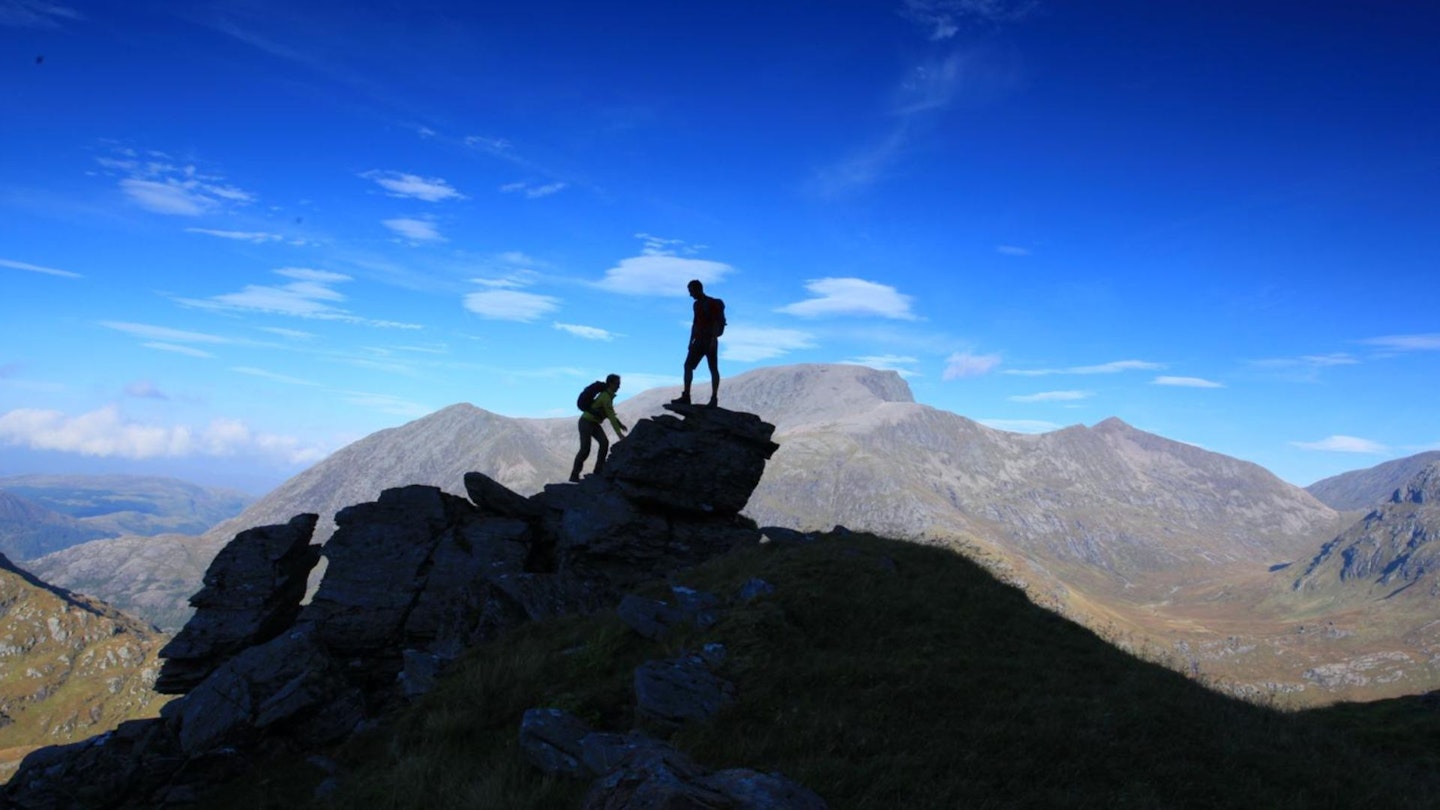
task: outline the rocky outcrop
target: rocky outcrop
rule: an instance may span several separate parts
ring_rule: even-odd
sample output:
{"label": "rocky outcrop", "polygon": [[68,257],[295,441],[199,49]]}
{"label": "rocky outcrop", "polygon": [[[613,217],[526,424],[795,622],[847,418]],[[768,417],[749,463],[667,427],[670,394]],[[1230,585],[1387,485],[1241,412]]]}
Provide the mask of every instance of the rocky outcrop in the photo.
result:
{"label": "rocky outcrop", "polygon": [[376,501],[348,507],[336,515],[337,530],[321,550],[328,563],[311,604],[299,606],[305,576],[315,563],[316,547],[309,544],[316,514],[240,533],[215,560],[195,598],[196,616],[170,646],[162,681],[167,690],[183,694],[158,717],[63,750],[44,749],[28,757],[4,794],[13,807],[162,807],[186,803],[246,769],[252,755],[290,750],[298,754],[342,741],[368,720],[418,692],[463,648],[533,619],[612,606],[629,587],[746,543],[759,543],[760,532],[738,516],[773,450],[772,428],[754,416],[719,409],[681,408],[679,414],[640,422],[617,449],[603,476],[588,477],[579,485],[552,485],[528,500],[477,474],[465,476],[470,501],[426,485],[386,489]]}
{"label": "rocky outcrop", "polygon": [[260,527],[242,533],[216,556],[205,575],[204,588],[190,599],[197,614],[160,653],[166,660],[154,688],[162,694],[182,694],[191,690],[208,676],[220,662],[245,649],[270,640],[293,624],[299,612],[308,574],[320,558],[320,547],[309,543],[319,516],[303,513],[283,526]]}
{"label": "rocky outcrop", "polygon": [[1313,592],[1345,584],[1380,590],[1380,595],[1395,595],[1440,568],[1440,547],[1435,541],[1440,535],[1440,461],[1425,466],[1408,481],[1394,490],[1387,501],[1373,509],[1354,525],[1322,547],[1293,585],[1293,589]]}

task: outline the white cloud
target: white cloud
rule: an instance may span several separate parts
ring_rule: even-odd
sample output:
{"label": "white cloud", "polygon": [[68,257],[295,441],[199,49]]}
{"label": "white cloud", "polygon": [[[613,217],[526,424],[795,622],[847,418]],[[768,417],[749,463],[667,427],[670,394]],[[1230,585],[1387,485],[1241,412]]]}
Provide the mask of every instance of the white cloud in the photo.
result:
{"label": "white cloud", "polygon": [[920,361],[915,357],[892,355],[872,355],[849,359],[842,362],[864,366],[875,369],[895,371],[903,378],[917,377],[919,373],[908,367],[916,364]]}
{"label": "white cloud", "polygon": [[894,287],[857,278],[822,278],[807,282],[805,286],[816,297],[782,307],[775,311],[803,317],[842,316],[876,316],[895,319],[918,320],[910,311],[912,297],[898,292]]}
{"label": "white cloud", "polygon": [[1026,376],[1043,376],[1063,374],[1085,375],[1100,374],[1109,374],[1141,370],[1158,370],[1166,368],[1165,364],[1146,361],[1132,360],[1122,360],[1096,365],[1072,367],[1060,369],[1010,369],[1002,372],[1009,375]]}
{"label": "white cloud", "polygon": [[1426,334],[1396,335],[1366,339],[1362,343],[1396,351],[1415,351],[1440,350],[1440,333],[1430,333]]}
{"label": "white cloud", "polygon": [[1051,422],[1040,420],[1006,419],[976,419],[982,424],[993,429],[1016,433],[1035,434],[1048,432],[1060,429],[1062,426]]}
{"label": "white cloud", "polygon": [[1199,388],[1224,388],[1223,384],[1201,378],[1180,376],[1158,376],[1152,381],[1154,385]]}
{"label": "white cloud", "polygon": [[1093,392],[1069,390],[1036,393],[1029,395],[1019,395],[1008,397],[1011,401],[1027,403],[1034,402],[1052,402],[1081,400],[1093,396]]}
{"label": "white cloud", "polygon": [[734,271],[732,267],[723,263],[664,254],[648,254],[621,260],[618,265],[606,271],[605,277],[595,285],[610,292],[631,295],[652,295],[678,297],[688,296],[687,285],[691,279],[698,279],[708,286]]}
{"label": "white cloud", "polygon": [[1031,254],[1030,250],[1023,247],[1007,245],[998,245],[995,250],[1003,255],[1018,256],[1027,256]]}
{"label": "white cloud", "polygon": [[558,309],[558,299],[549,296],[508,289],[495,289],[487,291],[472,293],[465,296],[464,305],[466,309],[488,319],[524,322],[530,322]]}
{"label": "white cloud", "polygon": [[0,259],[0,267],[4,267],[19,270],[68,278],[84,278],[81,274],[63,270],[40,266],[12,260]]}
{"label": "white cloud", "polygon": [[278,275],[303,281],[315,282],[320,284],[339,283],[353,280],[351,276],[333,272],[308,268],[286,267],[273,271]]}
{"label": "white cloud", "polygon": [[158,213],[193,217],[230,208],[234,204],[250,203],[256,198],[251,193],[227,184],[221,176],[203,173],[193,164],[180,165],[161,152],[149,152],[150,160],[142,160],[134,150],[120,149],[115,152],[121,157],[101,157],[96,160],[110,175],[123,175],[118,183],[121,191],[143,208]]}
{"label": "white cloud", "polygon": [[373,170],[360,174],[361,177],[374,181],[387,191],[389,196],[418,199],[428,202],[437,202],[449,199],[464,199],[465,197],[441,178],[427,178],[412,174],[390,171]]}
{"label": "white cloud", "polygon": [[59,27],[64,22],[86,19],[80,13],[68,7],[43,0],[3,0],[0,4],[0,26],[22,27],[42,29],[51,29]]}
{"label": "white cloud", "polygon": [[186,426],[161,426],[141,424],[125,418],[116,406],[112,405],[77,416],[69,416],[59,411],[30,409],[13,410],[0,416],[0,442],[15,446],[93,456],[137,459],[205,456],[216,457],[255,456],[279,460],[289,464],[311,463],[323,458],[327,453],[315,445],[306,445],[294,438],[257,432],[238,420],[218,418],[202,430]]}
{"label": "white cloud", "polygon": [[342,321],[380,328],[421,329],[422,325],[370,319],[358,316],[330,303],[347,300],[345,296],[330,285],[352,280],[349,276],[333,272],[303,268],[282,268],[273,272],[278,275],[295,280],[290,283],[278,286],[260,285],[247,285],[239,292],[222,294],[205,299],[176,299],[181,304],[204,309],[246,312],[260,312],[314,319]]}
{"label": "white cloud", "polygon": [[159,342],[147,342],[140,345],[144,347],[204,359],[210,359],[215,357],[214,354],[203,350],[188,346]]}
{"label": "white cloud", "polygon": [[731,325],[720,340],[721,356],[726,359],[744,362],[752,362],[770,359],[798,350],[814,348],[814,336],[804,331],[779,328],[750,327]]}
{"label": "white cloud", "polygon": [[942,374],[942,379],[947,381],[957,379],[984,375],[992,370],[1001,363],[1001,357],[997,354],[978,355],[968,352],[955,352],[946,359],[946,366]]}
{"label": "white cloud", "polygon": [[258,244],[269,242],[280,241],[284,239],[283,235],[263,232],[249,232],[221,230],[191,227],[184,229],[188,232],[207,235],[238,241],[246,241]]}
{"label": "white cloud", "polygon": [[607,330],[589,326],[554,322],[553,327],[588,340],[612,341],[616,335]]}
{"label": "white cloud", "polygon": [[1322,440],[1314,442],[1307,442],[1291,441],[1293,446],[1308,450],[1339,452],[1365,454],[1382,454],[1388,452],[1388,448],[1382,444],[1366,439],[1341,435],[1333,435]]}
{"label": "white cloud", "polygon": [[409,218],[395,218],[382,221],[383,225],[405,238],[415,242],[447,241],[441,234],[433,221]]}
{"label": "white cloud", "polygon": [[520,193],[529,198],[534,199],[552,195],[566,188],[568,184],[564,182],[554,182],[543,185],[535,185],[525,182],[516,182],[501,186],[500,191],[507,193]]}

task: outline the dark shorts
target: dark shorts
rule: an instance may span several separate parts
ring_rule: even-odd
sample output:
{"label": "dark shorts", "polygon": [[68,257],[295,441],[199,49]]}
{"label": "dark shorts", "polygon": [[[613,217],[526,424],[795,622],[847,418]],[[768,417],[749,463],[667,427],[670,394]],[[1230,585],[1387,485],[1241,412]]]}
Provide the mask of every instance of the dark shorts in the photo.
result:
{"label": "dark shorts", "polygon": [[698,366],[702,358],[707,360],[710,368],[715,368],[718,360],[718,338],[712,338],[707,341],[695,341],[689,349],[684,365],[688,369],[694,369]]}

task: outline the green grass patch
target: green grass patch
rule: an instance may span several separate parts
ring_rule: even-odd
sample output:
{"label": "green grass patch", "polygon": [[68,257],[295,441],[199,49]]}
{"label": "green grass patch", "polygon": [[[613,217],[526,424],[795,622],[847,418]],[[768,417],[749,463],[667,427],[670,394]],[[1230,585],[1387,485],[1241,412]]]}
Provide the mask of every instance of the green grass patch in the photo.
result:
{"label": "green grass patch", "polygon": [[[304,803],[321,775],[298,765],[231,794],[234,807],[576,808],[588,783],[543,777],[522,761],[517,740],[521,714],[531,707],[563,707],[601,730],[626,731],[634,725],[632,678],[636,665],[712,642],[725,643],[730,656],[718,673],[736,684],[738,701],[710,722],[675,732],[670,741],[706,766],[779,771],[818,792],[833,808],[958,807],[1142,808],[1440,806],[1440,712],[1375,704],[1292,714],[1236,700],[1114,648],[1083,628],[1033,605],[1019,592],[952,551],[848,534],[807,545],[746,549],[675,577],[675,582],[729,597],[751,576],[773,583],[776,593],[728,609],[717,626],[656,643],[644,640],[624,627],[612,613],[532,624],[474,650],[452,668],[437,691],[336,753],[346,773],[329,799]],[[665,599],[666,587],[656,583],[642,593]]]}

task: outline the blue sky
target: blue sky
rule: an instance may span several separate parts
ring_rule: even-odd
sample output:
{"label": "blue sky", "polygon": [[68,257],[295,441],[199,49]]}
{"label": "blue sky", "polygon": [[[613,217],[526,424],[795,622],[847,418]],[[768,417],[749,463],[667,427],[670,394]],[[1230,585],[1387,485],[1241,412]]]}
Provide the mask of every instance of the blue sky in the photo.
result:
{"label": "blue sky", "polygon": [[678,382],[690,317],[684,282],[697,277],[728,304],[721,373],[799,362],[858,362],[902,372],[920,400],[1003,429],[1035,432],[1117,416],[1142,429],[1262,464],[1296,485],[1440,446],[1440,48],[1440,8],[1420,3],[1007,2],[1003,0],[893,0],[889,2],[367,3],[206,0],[186,3],[0,0],[0,472],[153,471],[262,492],[346,443],[461,401],[509,416],[568,416],[582,384],[614,370],[625,377],[624,394]]}

